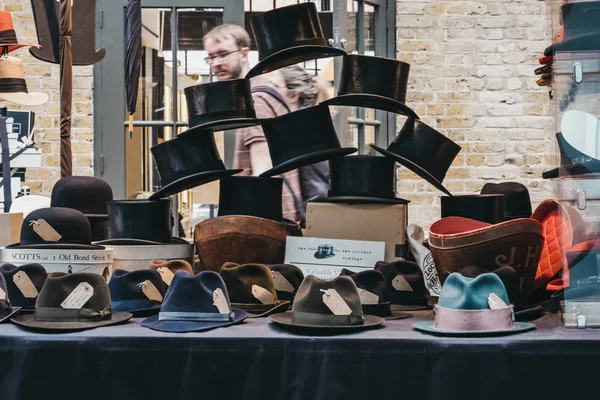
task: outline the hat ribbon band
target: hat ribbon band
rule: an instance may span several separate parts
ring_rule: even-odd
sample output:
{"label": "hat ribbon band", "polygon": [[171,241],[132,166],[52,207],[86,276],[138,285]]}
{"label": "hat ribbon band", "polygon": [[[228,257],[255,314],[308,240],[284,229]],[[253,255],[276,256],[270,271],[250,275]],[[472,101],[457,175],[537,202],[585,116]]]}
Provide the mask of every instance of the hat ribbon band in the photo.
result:
{"label": "hat ribbon band", "polygon": [[16,33],[13,29],[9,30],[0,31],[0,45],[14,45],[18,43]]}
{"label": "hat ribbon band", "polygon": [[110,319],[112,314],[111,307],[109,304],[105,309],[101,310],[85,308],[79,309],[68,309],[44,307],[36,307],[34,311],[34,321],[57,322],[85,322],[100,321]]}
{"label": "hat ribbon band", "polygon": [[296,324],[319,326],[348,326],[363,325],[364,321],[363,317],[359,315],[344,315],[322,314],[296,311],[292,311],[292,322]]}
{"label": "hat ribbon band", "polygon": [[463,332],[476,331],[491,331],[511,329],[514,325],[513,310],[512,306],[506,308],[500,309],[470,310],[456,309],[450,309],[437,305],[435,308],[435,327],[442,330]]}
{"label": "hat ribbon band", "polygon": [[159,312],[158,319],[160,321],[181,321],[204,322],[233,321],[235,315],[234,311],[228,314],[213,313],[191,312]]}
{"label": "hat ribbon band", "polygon": [[15,78],[0,78],[0,93],[28,93],[27,85],[25,79]]}

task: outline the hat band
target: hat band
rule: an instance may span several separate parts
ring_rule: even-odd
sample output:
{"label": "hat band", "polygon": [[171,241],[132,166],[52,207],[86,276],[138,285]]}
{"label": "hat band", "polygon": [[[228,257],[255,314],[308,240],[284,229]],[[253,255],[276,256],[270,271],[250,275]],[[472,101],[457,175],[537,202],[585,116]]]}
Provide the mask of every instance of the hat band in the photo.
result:
{"label": "hat band", "polygon": [[0,31],[0,46],[3,45],[13,45],[18,44],[16,33],[14,30],[3,30],[5,31]]}
{"label": "hat band", "polygon": [[473,310],[450,309],[436,305],[434,310],[435,314],[435,327],[442,330],[462,332],[483,331],[493,331],[510,329],[514,327],[513,316],[513,305],[503,309]]}
{"label": "hat band", "polygon": [[15,78],[0,78],[0,93],[28,93],[27,85],[25,79]]}
{"label": "hat band", "polygon": [[204,322],[233,321],[235,315],[234,311],[228,314],[212,313],[190,312],[159,312],[158,319],[160,321],[183,321],[200,322]]}
{"label": "hat band", "polygon": [[363,325],[364,321],[363,317],[359,315],[340,315],[322,314],[296,311],[292,311],[292,323],[296,324],[318,326],[348,326]]}
{"label": "hat band", "polygon": [[110,304],[105,309],[101,310],[84,308],[80,309],[68,309],[44,307],[36,307],[34,311],[34,320],[46,322],[85,322],[100,321],[111,318],[112,313]]}

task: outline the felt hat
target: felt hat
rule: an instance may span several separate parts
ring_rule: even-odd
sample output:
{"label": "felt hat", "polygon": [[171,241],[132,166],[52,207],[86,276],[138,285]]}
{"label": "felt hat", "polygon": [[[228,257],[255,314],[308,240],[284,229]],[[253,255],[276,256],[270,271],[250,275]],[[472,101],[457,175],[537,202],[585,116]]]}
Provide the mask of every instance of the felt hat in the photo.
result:
{"label": "felt hat", "polygon": [[11,13],[7,11],[0,10],[0,47],[2,50],[1,52],[3,56],[13,51],[23,47],[27,47],[31,46],[36,47],[40,46],[33,44],[27,44],[19,43],[14,27]]}
{"label": "felt hat", "polygon": [[0,273],[0,323],[5,321],[16,314],[21,310],[21,307],[18,307],[11,303],[8,293],[8,291],[4,276]]}
{"label": "felt hat", "polygon": [[373,269],[382,273],[387,283],[386,287],[385,298],[392,303],[392,310],[399,311],[406,311],[421,310],[430,308],[428,304],[429,297],[429,293],[425,285],[423,274],[419,265],[412,261],[400,260],[401,261],[388,262],[378,261]]}
{"label": "felt hat", "polygon": [[282,209],[282,201],[283,179],[279,178],[268,178],[245,176],[232,176],[220,180],[219,203],[218,216],[237,215],[245,215],[263,218],[281,222],[283,218]]}
{"label": "felt hat", "polygon": [[78,273],[74,274],[58,273],[50,273],[44,285],[38,296],[33,314],[16,316],[11,320],[15,323],[26,328],[56,332],[61,331],[70,331],[83,330],[126,322],[131,318],[132,314],[124,312],[113,312],[111,308],[111,297],[106,281],[101,275],[92,273]]}
{"label": "felt hat", "polygon": [[487,182],[481,190],[481,194],[500,194],[504,196],[504,220],[507,221],[519,218],[530,218],[532,214],[532,207],[529,193],[527,187],[520,183],[516,182],[507,182],[497,183]]}
{"label": "felt hat", "polygon": [[418,120],[409,117],[392,143],[385,149],[372,145],[375,150],[406,167],[446,194],[451,195],[449,191],[442,185],[442,181],[455,158],[460,151],[461,147],[439,132]]}
{"label": "felt hat", "polygon": [[37,210],[41,208],[45,208],[50,207],[51,201],[50,197],[39,195],[28,195],[24,196],[18,197],[11,202],[10,211],[12,213],[22,213],[24,218],[25,218],[33,211]]}
{"label": "felt hat", "polygon": [[39,92],[28,92],[22,61],[17,58],[8,56],[0,61],[0,67],[0,100],[11,102],[25,106],[38,106],[46,103],[49,99],[48,94]]}
{"label": "felt hat", "polygon": [[343,56],[339,88],[337,96],[325,101],[324,104],[335,105],[365,107],[382,110],[408,116],[414,118],[419,118],[415,112],[405,105],[409,74],[410,64],[395,59],[357,54],[347,54]]}
{"label": "felt hat", "polygon": [[[166,288],[171,284],[174,274],[179,271],[183,271],[193,275],[194,273],[193,269],[189,262],[182,260],[152,260],[150,265],[150,269],[159,272],[164,283]],[[166,272],[167,269],[170,272]]]}
{"label": "felt hat", "polygon": [[257,15],[250,20],[258,52],[259,60],[258,64],[251,68],[245,78],[249,78],[306,61],[344,55],[345,51],[332,47],[324,36],[315,3],[308,2],[288,6],[280,7]]}
{"label": "felt hat", "polygon": [[266,265],[258,264],[245,264],[241,265],[234,263],[225,263],[219,272],[227,287],[233,307],[239,308],[248,312],[250,317],[262,317],[277,313],[285,312],[290,306],[290,301],[282,301],[278,299],[272,274],[270,270]]}
{"label": "felt hat", "polygon": [[441,218],[454,216],[468,218],[492,224],[499,223],[504,221],[504,196],[501,194],[486,194],[482,195],[441,196]]}
{"label": "felt hat", "polygon": [[[6,285],[8,297],[11,299],[11,303],[15,306],[21,307],[23,311],[33,312],[36,300],[47,278],[47,273],[44,267],[40,264],[34,263],[18,266],[8,263],[4,263],[0,268],[0,273],[4,278]],[[31,290],[30,282],[36,290]]]}
{"label": "felt hat", "polygon": [[296,293],[300,285],[304,279],[304,275],[300,268],[290,264],[275,264],[268,266],[272,274],[278,299],[286,301],[293,301]]}
{"label": "felt hat", "polygon": [[131,271],[127,271],[120,269],[116,269],[113,273],[109,282],[108,286],[110,293],[113,311],[120,311],[132,313],[134,317],[150,316],[156,314],[160,309],[166,292],[166,288],[160,274],[156,270],[146,269]]}
{"label": "felt hat", "polygon": [[562,40],[546,48],[544,52],[544,56],[551,56],[558,52],[592,51],[600,49],[600,28],[597,23],[600,19],[600,1],[591,1],[589,2],[580,2],[563,4],[560,9],[561,15],[563,34]]}
{"label": "felt hat", "polygon": [[[467,278],[458,273],[453,273],[448,278],[442,288],[438,303],[435,307],[435,321],[416,322],[412,326],[418,330],[429,333],[456,336],[477,336],[506,335],[535,329],[535,324],[520,322],[514,322],[513,307],[509,302],[505,287],[500,279],[496,274],[490,273],[482,274],[475,278]],[[503,304],[498,305],[491,309],[490,302],[494,300],[492,294],[501,300]]]}
{"label": "felt hat", "polygon": [[105,246],[97,245],[92,245],[91,230],[89,222],[83,213],[73,209],[58,207],[51,207],[36,210],[30,213],[24,220],[21,228],[20,239],[19,243],[9,245],[7,248],[36,249],[102,250]]}
{"label": "felt hat", "polygon": [[317,105],[264,121],[262,125],[267,142],[273,167],[259,175],[266,177],[274,176],[305,166],[356,152],[357,148],[342,148],[335,130],[328,107],[324,105]]}
{"label": "felt hat", "polygon": [[372,328],[384,324],[384,318],[371,315],[364,315],[358,290],[353,280],[347,276],[340,276],[330,280],[322,280],[312,275],[308,275],[301,284],[295,299],[291,313],[271,315],[270,320],[281,327],[295,330],[300,333],[314,334],[312,333],[333,334]]}

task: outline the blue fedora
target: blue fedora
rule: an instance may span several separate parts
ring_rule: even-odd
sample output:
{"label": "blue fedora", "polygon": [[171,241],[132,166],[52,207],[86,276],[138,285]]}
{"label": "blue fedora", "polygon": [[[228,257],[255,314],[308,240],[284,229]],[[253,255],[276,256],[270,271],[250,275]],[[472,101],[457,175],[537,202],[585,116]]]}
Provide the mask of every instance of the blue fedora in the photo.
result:
{"label": "blue fedora", "polygon": [[11,305],[9,298],[7,286],[4,276],[0,273],[0,322],[3,322],[20,311],[22,307],[15,307]]}
{"label": "blue fedora", "polygon": [[[447,278],[442,288],[438,303],[434,310],[436,320],[414,323],[413,327],[418,330],[435,334],[457,336],[481,336],[504,335],[527,331],[536,328],[532,323],[514,322],[514,313],[513,306],[509,304],[508,294],[501,279],[495,273],[486,273],[473,278],[465,277],[459,273],[452,273]],[[507,306],[493,309],[489,307],[489,298],[493,293],[502,300]]]}
{"label": "blue fedora", "polygon": [[[158,331],[171,332],[192,332],[203,331],[235,324],[243,321],[248,315],[245,311],[232,308],[229,298],[227,288],[222,278],[214,271],[204,271],[195,276],[179,270],[175,275],[168,290],[159,314],[144,320],[142,326]],[[222,304],[221,312],[217,307],[217,303]],[[216,300],[220,297],[221,301]]]}
{"label": "blue fedora", "polygon": [[108,284],[111,297],[112,310],[128,312],[132,313],[134,317],[149,316],[158,313],[160,309],[166,292],[166,288],[159,273],[155,270],[147,269],[132,271],[127,271],[120,269],[116,269],[113,274]]}

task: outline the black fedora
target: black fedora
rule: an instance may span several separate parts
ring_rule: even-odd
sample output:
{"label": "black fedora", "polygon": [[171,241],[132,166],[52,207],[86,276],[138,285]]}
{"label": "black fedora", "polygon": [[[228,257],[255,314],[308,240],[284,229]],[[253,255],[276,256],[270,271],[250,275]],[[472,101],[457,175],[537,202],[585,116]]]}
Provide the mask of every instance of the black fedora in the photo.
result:
{"label": "black fedora", "polygon": [[7,248],[36,249],[104,250],[104,246],[98,245],[91,245],[92,241],[90,223],[83,213],[70,208],[56,207],[37,209],[26,216],[22,224],[19,243],[9,245]]}
{"label": "black fedora", "polygon": [[580,2],[564,4],[561,7],[561,13],[563,28],[563,40],[547,47],[543,55],[551,56],[558,52],[591,51],[596,50],[600,50],[600,27],[598,23],[600,19],[600,1],[593,1],[589,2]]}
{"label": "black fedora", "polygon": [[245,215],[263,218],[281,222],[283,218],[282,209],[282,195],[283,179],[279,178],[268,178],[244,176],[234,176],[221,179],[220,184],[218,216],[237,215]]}
{"label": "black fedora", "polygon": [[[36,263],[26,264],[21,266],[17,266],[7,263],[0,266],[0,274],[4,277],[7,287],[9,297],[14,306],[22,307],[22,311],[28,311],[33,312],[36,300],[47,278],[47,273],[45,269],[42,265]],[[33,285],[34,290],[30,287]]]}
{"label": "black fedora", "polygon": [[568,143],[561,132],[556,134],[556,136],[560,154],[560,167],[541,173],[544,179],[550,179],[557,178],[560,176],[575,176],[600,172],[600,160],[589,156],[581,152]]}
{"label": "black fedora", "polygon": [[329,161],[330,169],[330,180],[328,197],[321,199],[313,200],[313,202],[343,203],[356,204],[408,204],[408,200],[396,198],[394,187],[395,165],[394,161],[386,157],[362,155],[333,158]]}
{"label": "black fedora", "polygon": [[439,132],[419,120],[409,118],[405,123],[393,142],[388,146],[387,150],[371,145],[378,152],[392,159],[406,167],[446,194],[452,195],[441,183],[455,158],[460,151],[461,147]]}
{"label": "black fedora", "polygon": [[323,259],[333,257],[335,256],[334,249],[335,248],[331,245],[325,244],[327,245],[319,245],[317,250],[314,254],[314,257],[318,259]]}
{"label": "black fedora", "polygon": [[260,120],[256,118],[249,80],[243,79],[228,80],[212,82],[188,87],[184,89],[187,104],[189,129],[179,135],[186,135],[192,133],[203,133],[199,132],[206,129],[221,130],[236,129],[260,124]]}
{"label": "black fedora", "polygon": [[107,203],[113,200],[113,193],[109,184],[105,181],[96,177],[86,176],[71,176],[62,178],[54,185],[51,195],[51,207],[62,207],[75,209],[83,213],[89,219],[92,232],[92,240],[95,241],[106,239],[108,232],[108,226]]}
{"label": "black fedora", "polygon": [[216,328],[228,326],[242,322],[248,315],[245,311],[231,307],[228,291],[222,278],[215,271],[203,271],[195,276],[179,270],[175,275],[168,290],[159,314],[144,320],[141,325],[156,331],[173,332],[192,332],[205,331]]}
{"label": "black fedora", "polygon": [[250,19],[259,56],[259,63],[250,69],[245,78],[249,78],[302,62],[317,59],[345,55],[345,51],[332,47],[324,36],[315,3],[308,2],[277,8],[260,14]]}
{"label": "black fedora", "polygon": [[[78,273],[74,274],[58,273],[50,273],[38,297],[33,314],[23,315],[12,318],[13,322],[23,327],[40,330],[57,331],[69,331],[84,330],[126,322],[133,316],[129,312],[112,312],[110,293],[105,280],[101,275],[92,273]],[[80,299],[79,303],[69,301]],[[85,292],[92,294],[85,297]],[[84,304],[80,303],[88,297]]]}
{"label": "black fedora", "polygon": [[355,54],[347,54],[343,57],[339,89],[336,96],[322,103],[329,105],[335,105],[365,107],[377,109],[395,113],[418,119],[418,115],[405,104],[410,64],[395,59]]}
{"label": "black fedora", "polygon": [[268,266],[271,271],[273,278],[278,299],[286,301],[293,301],[296,293],[300,285],[304,279],[304,274],[297,266],[289,264],[274,264]]}
{"label": "black fedora", "polygon": [[152,199],[159,199],[208,183],[226,176],[230,176],[242,171],[241,169],[227,170],[218,152],[212,130],[196,134],[180,136],[152,147],[151,152],[160,176],[162,187],[149,198]]}
{"label": "black fedora", "polygon": [[454,216],[468,218],[483,222],[494,224],[504,222],[504,196],[501,194],[484,194],[480,195],[441,196],[441,218]]}
{"label": "black fedora", "polygon": [[109,282],[108,287],[110,292],[112,307],[113,311],[120,311],[132,313],[134,317],[138,317],[154,315],[160,310],[166,291],[165,285],[159,272],[151,269],[144,269],[132,271],[127,271],[120,269],[116,269],[113,273]]}
{"label": "black fedora", "polygon": [[529,193],[527,188],[523,184],[516,182],[510,182],[496,183],[488,182],[483,187],[480,194],[502,194],[504,197],[504,220],[507,221],[519,218],[530,218],[532,214],[532,207]]}
{"label": "black fedora", "polygon": [[392,303],[392,310],[407,311],[428,309],[429,293],[426,289],[422,272],[418,264],[410,261],[401,260],[387,263],[382,261],[377,262],[374,269],[382,273],[385,278],[387,283],[386,292],[386,299]]}
{"label": "black fedora", "polygon": [[0,323],[5,321],[9,318],[13,316],[21,310],[21,307],[16,306],[13,304],[11,302],[6,283],[4,276],[0,274]]}
{"label": "black fedora", "polygon": [[266,177],[274,176],[305,166],[356,152],[357,148],[341,148],[339,140],[335,130],[329,109],[326,105],[318,105],[290,113],[271,119],[265,120],[262,125],[267,142],[273,167],[259,176]]}

